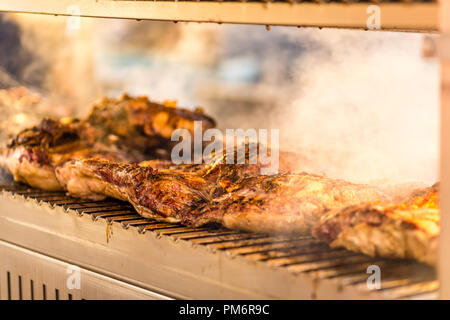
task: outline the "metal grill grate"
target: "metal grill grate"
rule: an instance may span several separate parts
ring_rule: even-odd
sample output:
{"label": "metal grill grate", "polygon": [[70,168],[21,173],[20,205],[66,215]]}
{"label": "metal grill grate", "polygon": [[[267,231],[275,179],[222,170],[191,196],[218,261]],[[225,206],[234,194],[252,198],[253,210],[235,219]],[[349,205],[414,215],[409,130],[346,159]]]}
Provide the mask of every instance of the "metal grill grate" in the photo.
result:
{"label": "metal grill grate", "polygon": [[338,248],[331,248],[326,244],[320,242],[310,236],[276,236],[265,234],[256,234],[234,231],[222,228],[207,227],[203,228],[192,228],[177,224],[164,223],[140,217],[130,204],[116,200],[110,199],[99,201],[82,200],[66,196],[63,192],[50,192],[33,189],[21,184],[0,186],[2,190],[54,206],[60,206],[67,210],[73,210],[79,215],[89,215],[93,220],[105,219],[109,224],[116,223],[126,229],[135,227],[140,233],[153,232],[159,235],[169,235],[178,240],[187,241],[197,245],[206,246],[211,249],[223,251],[232,256],[240,255],[253,262],[264,263],[276,268],[284,268],[295,274],[302,273],[307,274],[319,280],[326,279],[336,280],[342,286],[354,286],[363,291],[368,291],[366,283],[368,277],[367,268],[371,265],[378,265],[382,271],[381,288],[377,290],[392,299],[411,298],[425,298],[432,299],[437,298],[438,283],[434,269],[413,261],[376,258]]}

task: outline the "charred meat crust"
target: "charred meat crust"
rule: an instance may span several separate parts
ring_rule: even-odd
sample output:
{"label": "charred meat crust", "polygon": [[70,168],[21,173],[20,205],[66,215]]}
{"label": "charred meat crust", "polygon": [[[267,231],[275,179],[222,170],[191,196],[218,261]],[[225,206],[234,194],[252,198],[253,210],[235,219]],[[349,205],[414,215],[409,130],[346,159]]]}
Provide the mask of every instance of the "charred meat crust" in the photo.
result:
{"label": "charred meat crust", "polygon": [[314,227],[313,235],[320,239],[330,243],[336,239],[339,235],[348,228],[350,228],[360,223],[366,223],[373,226],[379,226],[388,218],[382,211],[378,210],[370,205],[361,206],[359,205],[355,205],[344,208],[344,209],[331,212],[325,215],[318,224]]}
{"label": "charred meat crust", "polygon": [[108,140],[111,135],[117,137],[119,144],[128,146],[133,149],[139,150],[145,153],[151,153],[156,149],[170,149],[175,143],[171,141],[172,133],[177,129],[187,129],[192,135],[194,127],[194,121],[201,121],[203,130],[215,127],[215,121],[211,118],[198,111],[192,111],[185,109],[169,107],[150,101],[146,96],[133,98],[125,94],[121,97],[117,99],[107,98],[103,98],[98,102],[93,105],[91,111],[85,121],[93,127],[102,128],[99,139],[102,141]]}
{"label": "charred meat crust", "polygon": [[[67,186],[70,179],[78,179],[79,184],[83,184],[84,180],[89,179],[92,192],[100,194],[108,189],[113,191],[106,195],[129,201],[143,217],[170,219],[172,221],[180,221],[182,215],[209,200],[207,193],[203,190],[207,185],[205,181],[198,176],[182,175],[176,175],[169,173],[164,173],[150,167],[145,167],[134,164],[122,164],[101,160],[88,159],[69,162],[57,169],[57,176],[61,183]],[[72,191],[69,186],[68,191]]]}
{"label": "charred meat crust", "polygon": [[[360,224],[365,224],[374,227],[380,227],[387,223],[396,223],[398,227],[404,230],[421,230],[427,232],[427,229],[422,225],[420,220],[428,220],[428,217],[419,213],[416,217],[412,208],[403,209],[399,206],[395,206],[385,207],[367,204],[368,205],[356,205],[347,207],[341,210],[335,210],[326,214],[314,228],[313,235],[320,239],[330,243],[337,239],[343,232]],[[437,219],[431,219],[434,223]]]}
{"label": "charred meat crust", "polygon": [[409,229],[421,229],[420,223],[421,219],[427,219],[426,215],[418,215],[414,214],[414,209],[425,208],[438,209],[439,197],[439,182],[430,187],[419,189],[414,191],[401,202],[367,203],[347,207],[340,210],[334,210],[325,215],[317,225],[314,230],[314,235],[323,240],[329,242],[333,241],[343,232],[349,228],[351,228],[358,224],[364,223],[375,227],[380,226],[390,221],[396,221],[400,223],[402,228]]}
{"label": "charred meat crust", "polygon": [[[148,135],[159,135],[169,139],[171,137],[164,134],[166,129],[174,130],[180,128],[193,129],[193,121],[202,121],[204,128],[211,128],[216,126],[215,120],[210,117],[197,110],[193,111],[187,109],[170,107],[150,101],[146,96],[133,98],[124,93],[119,99],[107,98],[103,98],[98,102],[93,105],[91,113],[87,116],[87,121],[93,124],[99,124],[104,127],[117,134],[125,136],[130,134],[130,132],[135,130],[143,132]],[[190,123],[185,123],[186,119]]]}
{"label": "charred meat crust", "polygon": [[221,223],[230,228],[249,231],[274,233],[285,232],[309,232],[314,224],[327,210],[364,201],[372,201],[379,200],[381,196],[378,190],[367,186],[354,184],[339,180],[330,179],[316,175],[302,173],[298,174],[281,174],[269,176],[246,176],[231,184],[223,184],[219,176],[216,188],[220,188],[221,193],[216,191],[210,203],[185,215],[183,222],[187,224],[197,226],[211,222]]}
{"label": "charred meat crust", "polygon": [[[149,101],[146,97],[134,98],[125,96],[120,99],[103,99],[104,104],[97,105],[88,117],[82,120],[74,119],[66,119],[62,121],[45,118],[36,126],[22,131],[16,136],[0,154],[0,164],[9,170],[18,181],[26,182],[35,187],[47,189],[48,181],[52,179],[51,188],[55,189],[58,182],[54,172],[55,168],[70,160],[91,158],[104,159],[119,162],[134,163],[150,158],[167,157],[170,153],[170,137],[174,129],[183,128],[192,129],[194,120],[204,120],[205,127],[210,127],[215,125],[213,120],[199,112],[166,107]],[[121,132],[125,136],[118,136]]]}
{"label": "charred meat crust", "polygon": [[30,129],[26,129],[22,131],[8,144],[8,148],[11,149],[19,146],[34,147],[41,147],[43,150],[80,140],[79,127],[75,125],[66,125],[62,124],[58,121],[48,118],[44,118],[38,125],[33,127]]}
{"label": "charred meat crust", "polygon": [[[95,159],[87,159],[69,162],[57,169],[57,175],[63,185],[69,186],[68,191],[73,194],[84,191],[77,189],[77,185],[88,184],[94,194],[108,193],[107,195],[126,200],[133,204],[139,214],[145,217],[181,222],[190,226],[200,226],[205,224],[216,223],[232,228],[256,232],[308,232],[314,224],[327,209],[359,202],[379,199],[380,195],[377,190],[369,187],[309,174],[281,174],[273,176],[245,176],[229,184],[228,170],[222,171],[211,176],[198,174],[201,171],[183,171],[157,170],[151,167],[134,164],[121,164]],[[79,181],[73,185],[69,180]],[[156,162],[164,167],[166,163]],[[228,167],[238,170],[234,165]]]}
{"label": "charred meat crust", "polygon": [[313,236],[328,243],[333,247],[344,247],[350,250],[364,253],[373,256],[379,256],[391,258],[415,259],[430,265],[435,265],[437,257],[437,246],[440,227],[440,215],[438,205],[439,185],[437,184],[432,187],[415,191],[400,203],[365,204],[352,206],[341,209],[333,210],[323,216],[313,229]]}
{"label": "charred meat crust", "polygon": [[51,165],[51,161],[47,152],[40,147],[26,147],[22,149],[23,151],[18,158],[19,162],[24,162],[22,161],[26,160],[31,163],[35,163],[40,165],[41,166],[49,166]]}

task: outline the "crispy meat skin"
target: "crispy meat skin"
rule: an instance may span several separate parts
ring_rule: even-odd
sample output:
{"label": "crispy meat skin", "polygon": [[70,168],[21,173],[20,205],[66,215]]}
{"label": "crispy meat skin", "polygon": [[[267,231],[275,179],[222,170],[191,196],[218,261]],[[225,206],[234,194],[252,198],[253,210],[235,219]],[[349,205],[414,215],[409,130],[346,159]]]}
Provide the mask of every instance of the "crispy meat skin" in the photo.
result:
{"label": "crispy meat skin", "polygon": [[68,162],[56,169],[56,174],[61,184],[73,195],[98,199],[108,196],[130,202],[141,216],[171,222],[181,222],[183,215],[209,200],[207,189],[208,185],[205,180],[198,176],[187,173],[180,174],[164,173],[149,167],[145,167],[134,164],[120,164],[104,160],[88,159]]}
{"label": "crispy meat skin", "polygon": [[265,176],[250,176],[243,178],[231,185],[227,185],[221,196],[216,197],[204,207],[185,216],[184,223],[197,226],[211,222],[220,223],[229,228],[255,232],[274,233],[309,233],[313,225],[327,210],[365,201],[374,201],[383,198],[377,189],[368,186],[354,184],[340,180],[335,180],[316,175],[305,173],[298,174],[284,174]]}
{"label": "crispy meat skin", "polygon": [[344,247],[350,250],[362,252],[369,255],[396,258],[411,258],[432,265],[436,264],[440,216],[438,206],[438,184],[432,187],[414,192],[401,203],[377,204],[367,204],[352,206],[339,210],[335,210],[326,214],[314,228],[312,235],[328,243],[333,247]]}
{"label": "crispy meat skin", "polygon": [[[281,174],[273,176],[246,176],[229,185],[228,170],[224,176],[215,175],[213,179],[208,175],[202,176],[197,172],[183,171],[159,171],[147,166],[124,164],[120,165],[100,160],[84,160],[67,163],[56,170],[57,176],[61,183],[71,194],[84,197],[95,195],[99,196],[106,195],[132,202],[138,213],[143,216],[165,221],[179,222],[191,226],[199,226],[212,223],[221,224],[229,228],[257,232],[281,233],[290,232],[309,232],[312,226],[326,210],[363,201],[380,200],[380,194],[376,189],[339,180],[334,180],[310,174]],[[239,171],[239,167],[228,165],[230,171],[234,170]],[[227,180],[225,184],[221,184],[223,179]]]}
{"label": "crispy meat skin", "polygon": [[5,149],[0,152],[0,164],[10,172],[16,181],[24,182],[34,187],[49,190],[62,190],[53,170],[69,160],[90,158],[107,159],[112,161],[132,163],[155,157],[165,157],[169,154],[170,138],[173,130],[180,128],[191,130],[194,126],[194,120],[202,120],[205,129],[214,126],[214,121],[200,112],[173,108],[150,102],[146,97],[132,98],[125,95],[119,99],[111,99],[105,98],[99,103],[95,105],[87,118],[80,121],[73,118],[71,122],[65,123],[50,119],[43,119],[39,125],[20,132]]}
{"label": "crispy meat skin", "polygon": [[[225,149],[221,152],[214,152],[208,155],[201,164],[175,164],[168,160],[161,159],[149,160],[140,163],[141,166],[149,166],[162,171],[175,173],[180,172],[187,172],[194,173],[205,178],[209,181],[218,183],[211,189],[217,192],[225,192],[228,187],[233,186],[236,182],[245,177],[261,175],[262,168],[267,168],[269,164],[261,159],[259,152],[250,152],[250,144],[247,143],[236,146],[231,152]],[[294,152],[286,151],[279,151],[279,162],[278,173],[297,173],[303,171],[299,171],[309,160]],[[227,165],[227,161],[230,157],[230,153],[234,154],[231,163]],[[259,148],[260,144],[253,144],[255,148]]]}
{"label": "crispy meat skin", "polygon": [[328,210],[364,201],[377,201],[382,196],[375,188],[308,174],[288,174],[296,169],[298,156],[288,153],[281,153],[280,174],[272,176],[260,175],[261,168],[265,165],[259,157],[250,159],[249,145],[244,145],[244,152],[233,151],[234,159],[239,159],[241,163],[232,165],[226,163],[231,153],[210,155],[207,163],[195,165],[175,165],[163,160],[152,160],[140,165],[130,164],[148,156],[154,149],[170,147],[169,139],[174,129],[183,128],[192,131],[194,120],[203,120],[203,130],[214,126],[214,121],[200,113],[171,108],[152,103],[145,97],[131,98],[126,95],[119,99],[104,99],[93,107],[92,112],[85,120],[66,123],[45,119],[37,126],[20,133],[2,154],[0,160],[14,175],[15,179],[43,189],[52,190],[65,189],[72,195],[95,199],[111,196],[132,203],[141,215],[166,221],[179,222],[194,226],[212,223],[220,223],[230,228],[261,232],[308,232],[321,215]]}
{"label": "crispy meat skin", "polygon": [[118,138],[118,143],[125,145],[132,149],[145,153],[151,153],[157,149],[170,150],[173,145],[177,143],[171,141],[172,133],[177,129],[187,129],[192,135],[194,131],[194,121],[201,121],[203,130],[215,127],[215,121],[211,118],[203,114],[201,110],[192,111],[180,108],[169,107],[150,101],[147,97],[143,96],[134,98],[125,94],[117,99],[108,98],[104,97],[92,106],[91,111],[86,120],[93,128],[102,128],[102,132],[99,135],[101,140],[107,140],[111,134]]}
{"label": "crispy meat skin", "polygon": [[0,165],[8,169],[16,181],[24,182],[32,186],[47,190],[60,190],[62,189],[58,182],[54,173],[54,168],[71,159],[79,159],[88,157],[108,159],[114,161],[130,161],[135,160],[131,154],[122,151],[115,148],[108,148],[101,144],[94,142],[95,138],[91,137],[91,132],[89,127],[83,123],[77,122],[66,124],[50,119],[43,119],[40,124],[32,128],[20,132],[0,154]]}

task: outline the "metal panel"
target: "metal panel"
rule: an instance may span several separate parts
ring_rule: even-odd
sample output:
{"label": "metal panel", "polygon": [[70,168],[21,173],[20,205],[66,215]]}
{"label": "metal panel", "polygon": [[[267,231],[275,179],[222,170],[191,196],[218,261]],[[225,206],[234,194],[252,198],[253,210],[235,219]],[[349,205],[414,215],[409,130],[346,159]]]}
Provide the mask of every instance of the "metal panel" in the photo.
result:
{"label": "metal panel", "polygon": [[60,300],[99,299],[168,299],[167,297],[94,272],[79,267],[80,283],[79,288],[68,289],[67,281],[73,266],[67,263],[14,245],[0,240],[0,299],[5,300]]}
{"label": "metal panel", "polygon": [[[101,0],[61,0],[57,1],[49,0],[3,0],[0,5],[0,11],[62,15],[70,15],[74,13],[87,17],[98,17],[176,21],[186,21],[275,25],[356,28],[367,29],[367,21],[369,17],[367,10],[371,2],[362,2],[358,3],[347,1],[329,2],[298,2],[294,1],[278,2],[262,1],[250,2],[228,1],[123,1]],[[404,2],[381,2],[376,4],[381,10],[381,30],[416,31],[438,31],[438,5],[436,1]],[[73,10],[75,4],[77,10]]]}

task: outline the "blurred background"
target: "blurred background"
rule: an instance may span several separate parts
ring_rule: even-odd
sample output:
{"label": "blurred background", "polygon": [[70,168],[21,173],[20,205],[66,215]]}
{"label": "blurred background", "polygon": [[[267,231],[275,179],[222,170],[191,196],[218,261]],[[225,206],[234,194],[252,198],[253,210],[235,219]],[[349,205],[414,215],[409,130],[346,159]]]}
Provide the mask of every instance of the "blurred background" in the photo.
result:
{"label": "blurred background", "polygon": [[437,180],[439,152],[439,71],[436,61],[424,59],[421,54],[422,35],[417,34],[306,28],[250,26],[82,18],[76,22],[64,17],[0,14],[0,90],[0,138],[4,141],[21,129],[37,123],[43,116],[59,117],[86,114],[91,103],[103,96],[118,96],[125,92],[134,95],[147,95],[155,101],[177,101],[178,105],[191,108],[200,106],[216,119],[220,128],[276,128],[280,130],[280,148],[299,151],[308,158],[304,170],[359,182],[388,181],[422,181],[431,183]]}

